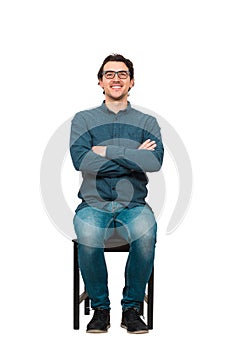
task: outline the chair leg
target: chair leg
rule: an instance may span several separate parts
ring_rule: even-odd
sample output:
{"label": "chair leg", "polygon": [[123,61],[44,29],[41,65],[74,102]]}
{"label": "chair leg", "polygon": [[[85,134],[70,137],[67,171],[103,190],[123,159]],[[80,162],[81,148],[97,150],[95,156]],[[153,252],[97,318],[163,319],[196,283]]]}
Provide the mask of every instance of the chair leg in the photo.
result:
{"label": "chair leg", "polygon": [[142,317],[144,314],[144,301],[139,303],[141,304],[140,305],[139,313]]}
{"label": "chair leg", "polygon": [[85,315],[89,315],[90,313],[90,300],[88,296],[86,296],[84,303],[84,313]]}
{"label": "chair leg", "polygon": [[148,327],[149,329],[153,329],[153,310],[154,292],[154,267],[153,269],[150,278],[148,282],[148,300],[147,311],[147,315],[148,323],[147,321]]}
{"label": "chair leg", "polygon": [[74,242],[73,253],[74,251],[73,258],[73,329],[77,330],[78,328],[79,330],[79,296],[80,290],[79,279],[80,279],[79,275],[78,256],[78,246],[77,242]]}

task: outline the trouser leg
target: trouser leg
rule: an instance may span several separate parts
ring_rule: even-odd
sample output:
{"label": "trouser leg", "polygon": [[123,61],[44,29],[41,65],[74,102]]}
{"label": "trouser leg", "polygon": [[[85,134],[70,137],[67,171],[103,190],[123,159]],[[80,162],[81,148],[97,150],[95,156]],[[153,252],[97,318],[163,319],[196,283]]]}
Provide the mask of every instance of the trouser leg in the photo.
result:
{"label": "trouser leg", "polygon": [[74,218],[74,226],[78,241],[78,250],[79,264],[82,277],[84,281],[86,290],[91,301],[92,308],[98,308],[109,309],[110,307],[108,288],[108,276],[104,253],[104,242],[108,227],[111,221],[111,215],[91,207],[86,207],[77,212]]}
{"label": "trouser leg", "polygon": [[91,304],[92,308],[100,308],[109,309],[110,305],[108,287],[108,277],[106,264],[104,254],[104,249],[87,246],[80,244],[78,245],[79,253],[79,264],[82,276],[88,295],[91,300]]}
{"label": "trouser leg", "polygon": [[147,233],[137,240],[132,242],[130,248],[125,270],[125,286],[123,290],[122,308],[125,309],[130,307],[134,307],[139,310],[140,306],[140,302],[144,300],[145,290],[153,268],[154,262],[155,244],[155,240],[152,233]]}
{"label": "trouser leg", "polygon": [[127,235],[127,238],[130,244],[130,250],[129,252],[125,270],[125,285],[123,291],[122,308],[125,309],[131,307],[140,308],[140,302],[144,300],[145,290],[153,268],[154,262],[157,227],[156,221],[152,210],[147,206],[139,206],[134,208],[122,211],[118,216],[117,219],[121,225],[122,229],[118,228],[119,232],[123,235]]}

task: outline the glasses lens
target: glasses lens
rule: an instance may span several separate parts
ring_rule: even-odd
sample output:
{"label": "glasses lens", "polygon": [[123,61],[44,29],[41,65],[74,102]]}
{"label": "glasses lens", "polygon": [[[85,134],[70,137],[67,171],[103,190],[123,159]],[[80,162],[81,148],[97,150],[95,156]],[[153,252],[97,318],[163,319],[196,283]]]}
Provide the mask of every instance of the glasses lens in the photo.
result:
{"label": "glasses lens", "polygon": [[118,77],[121,79],[126,79],[128,76],[128,72],[126,71],[119,71],[118,73]]}
{"label": "glasses lens", "polygon": [[115,72],[113,71],[108,71],[104,72],[105,77],[108,79],[113,79],[115,76]]}

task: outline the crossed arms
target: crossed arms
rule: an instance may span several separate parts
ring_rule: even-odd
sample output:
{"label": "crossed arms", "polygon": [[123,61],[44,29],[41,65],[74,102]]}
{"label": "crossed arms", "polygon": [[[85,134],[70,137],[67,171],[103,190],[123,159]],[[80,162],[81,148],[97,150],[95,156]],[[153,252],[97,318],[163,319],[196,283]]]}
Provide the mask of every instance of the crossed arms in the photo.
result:
{"label": "crossed arms", "polygon": [[132,171],[147,172],[152,172],[160,170],[163,159],[163,147],[160,134],[158,130],[158,125],[155,121],[156,132],[157,134],[155,137],[153,131],[145,133],[146,139],[138,148],[127,148],[123,146],[110,145],[106,146],[93,145],[92,137],[89,130],[80,128],[80,118],[78,121],[74,118],[72,122],[71,133],[71,143],[70,148],[71,156],[75,169],[83,172],[95,174],[99,176],[117,176],[128,175],[132,173]]}
{"label": "crossed arms", "polygon": [[[148,139],[138,147],[138,151],[139,149],[154,150],[156,146],[156,145],[155,141]],[[106,157],[106,146],[93,146],[92,149],[93,152],[103,157]]]}

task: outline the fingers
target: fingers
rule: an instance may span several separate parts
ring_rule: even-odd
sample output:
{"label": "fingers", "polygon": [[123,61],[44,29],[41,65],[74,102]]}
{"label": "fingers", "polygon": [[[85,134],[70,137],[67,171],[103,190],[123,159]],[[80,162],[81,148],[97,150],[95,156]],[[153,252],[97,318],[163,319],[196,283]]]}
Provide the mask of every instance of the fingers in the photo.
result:
{"label": "fingers", "polygon": [[92,149],[92,151],[98,155],[102,156],[103,157],[107,156],[106,155],[106,146],[93,146]]}
{"label": "fingers", "polygon": [[156,146],[156,145],[155,141],[150,141],[152,140],[148,139],[142,143],[138,148],[139,149],[154,150]]}

